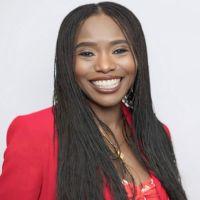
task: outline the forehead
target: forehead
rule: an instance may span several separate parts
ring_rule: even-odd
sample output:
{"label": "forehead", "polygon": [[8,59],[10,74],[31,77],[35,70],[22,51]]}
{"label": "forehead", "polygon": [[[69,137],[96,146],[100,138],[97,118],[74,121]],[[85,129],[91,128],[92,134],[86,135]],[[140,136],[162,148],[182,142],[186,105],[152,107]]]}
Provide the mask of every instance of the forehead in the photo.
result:
{"label": "forehead", "polygon": [[79,42],[83,40],[93,40],[97,42],[99,41],[103,41],[117,39],[125,39],[125,37],[120,28],[112,18],[104,14],[98,14],[100,15],[95,15],[90,17],[83,22],[83,23],[80,27],[78,32],[77,33],[77,42]]}

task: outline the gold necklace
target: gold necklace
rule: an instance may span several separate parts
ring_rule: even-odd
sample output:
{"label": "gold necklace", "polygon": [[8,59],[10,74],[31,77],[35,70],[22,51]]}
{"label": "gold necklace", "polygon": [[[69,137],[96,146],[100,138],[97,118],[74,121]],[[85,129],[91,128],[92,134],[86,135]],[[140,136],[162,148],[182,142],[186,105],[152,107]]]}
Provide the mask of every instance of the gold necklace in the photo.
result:
{"label": "gold necklace", "polygon": [[[123,161],[124,158],[124,154],[120,151],[120,149],[115,146],[117,145],[115,145],[108,139],[104,133],[102,133],[105,139],[116,149],[117,149],[117,155],[119,159],[120,157]],[[118,145],[120,146],[126,141],[124,140]]]}
{"label": "gold necklace", "polygon": [[[117,153],[117,159],[120,158],[124,164],[133,170],[137,175],[139,179],[141,184],[142,184],[142,182],[140,178],[140,177],[136,171],[131,165],[126,162],[125,162],[124,158],[124,154],[121,152],[120,148],[119,148],[115,145],[108,139],[104,133],[101,134],[104,136],[104,137],[109,143],[111,145],[114,147]],[[123,177],[121,182],[124,184],[128,184],[128,181],[124,178]],[[120,146],[126,141],[124,140],[118,145]],[[130,174],[131,174],[127,167],[126,168]]]}
{"label": "gold necklace", "polygon": [[[124,163],[124,155],[117,146],[112,143],[106,136],[102,131],[102,134],[104,137],[113,148],[114,146],[114,149],[118,151],[116,151],[117,153],[117,159],[120,158],[121,158],[121,159]],[[121,146],[126,140],[125,139],[118,145]],[[124,121],[123,119],[122,131],[123,133],[123,128],[125,125]]]}

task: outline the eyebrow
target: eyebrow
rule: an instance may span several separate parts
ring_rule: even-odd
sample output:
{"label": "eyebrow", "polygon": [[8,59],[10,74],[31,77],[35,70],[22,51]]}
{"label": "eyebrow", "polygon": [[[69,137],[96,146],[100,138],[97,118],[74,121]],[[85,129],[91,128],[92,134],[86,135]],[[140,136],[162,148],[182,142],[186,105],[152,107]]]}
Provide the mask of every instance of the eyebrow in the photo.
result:
{"label": "eyebrow", "polygon": [[[81,42],[75,46],[75,50],[76,49],[80,47],[87,46],[95,46],[98,44],[94,42]],[[108,43],[112,44],[110,45],[123,44],[127,44],[129,43],[125,40],[115,40]]]}

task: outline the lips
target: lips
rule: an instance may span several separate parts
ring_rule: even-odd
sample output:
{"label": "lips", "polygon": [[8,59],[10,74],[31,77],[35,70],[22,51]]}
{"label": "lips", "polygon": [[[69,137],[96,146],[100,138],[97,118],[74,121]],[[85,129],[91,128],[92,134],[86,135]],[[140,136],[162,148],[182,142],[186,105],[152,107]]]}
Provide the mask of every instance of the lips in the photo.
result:
{"label": "lips", "polygon": [[98,87],[101,88],[108,88],[106,89],[111,88],[112,88],[116,87],[119,83],[121,79],[119,77],[118,79],[104,80],[91,81],[92,83],[93,84]]}
{"label": "lips", "polygon": [[116,78],[116,77],[112,79],[103,79],[90,81],[92,85],[92,87],[96,90],[101,93],[112,93],[116,91],[120,88],[122,77]]}

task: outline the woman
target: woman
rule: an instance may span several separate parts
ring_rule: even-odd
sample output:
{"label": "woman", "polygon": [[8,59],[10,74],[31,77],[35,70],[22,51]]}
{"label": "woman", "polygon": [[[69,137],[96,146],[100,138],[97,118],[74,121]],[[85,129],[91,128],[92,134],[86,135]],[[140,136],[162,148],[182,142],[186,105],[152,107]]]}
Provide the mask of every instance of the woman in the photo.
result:
{"label": "woman", "polygon": [[7,148],[5,152],[2,174],[0,180],[0,199],[5,200],[18,199],[25,200],[69,200],[87,199],[92,200],[107,200],[140,199],[185,200],[186,196],[181,181],[168,128],[156,116],[153,110],[150,88],[149,72],[145,40],[140,23],[133,13],[122,5],[110,2],[102,2],[97,4],[88,4],[78,7],[69,13],[62,22],[58,36],[55,61],[55,78],[53,106],[37,112],[15,118],[8,129],[7,138]]}

